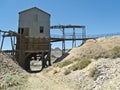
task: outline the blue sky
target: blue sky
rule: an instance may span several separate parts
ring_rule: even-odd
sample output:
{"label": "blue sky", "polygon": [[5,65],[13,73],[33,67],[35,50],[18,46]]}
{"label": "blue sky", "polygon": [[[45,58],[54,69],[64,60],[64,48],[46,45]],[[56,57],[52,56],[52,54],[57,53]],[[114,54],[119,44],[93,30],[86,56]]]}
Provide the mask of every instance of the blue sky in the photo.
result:
{"label": "blue sky", "polygon": [[[18,12],[35,6],[51,14],[51,25],[56,25],[60,24],[67,25],[71,24],[78,25],[84,25],[86,26],[87,34],[98,34],[109,33],[120,32],[120,0],[1,0],[0,3],[0,29],[5,30],[12,30],[17,31],[18,25]],[[57,47],[55,45],[55,43],[53,47]],[[60,43],[56,44],[57,45]]]}

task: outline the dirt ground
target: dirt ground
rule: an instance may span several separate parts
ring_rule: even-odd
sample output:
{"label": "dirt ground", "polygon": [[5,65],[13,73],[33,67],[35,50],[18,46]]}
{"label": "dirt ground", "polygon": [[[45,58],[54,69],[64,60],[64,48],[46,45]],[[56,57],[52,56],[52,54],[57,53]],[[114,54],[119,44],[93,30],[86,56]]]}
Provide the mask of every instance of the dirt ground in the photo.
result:
{"label": "dirt ground", "polygon": [[65,80],[61,77],[63,76],[54,76],[56,75],[52,76],[47,74],[48,73],[41,72],[39,73],[37,73],[31,74],[29,78],[28,79],[28,83],[26,87],[23,89],[28,90],[75,90],[72,88],[71,87],[68,83],[65,82],[67,81],[63,81]]}

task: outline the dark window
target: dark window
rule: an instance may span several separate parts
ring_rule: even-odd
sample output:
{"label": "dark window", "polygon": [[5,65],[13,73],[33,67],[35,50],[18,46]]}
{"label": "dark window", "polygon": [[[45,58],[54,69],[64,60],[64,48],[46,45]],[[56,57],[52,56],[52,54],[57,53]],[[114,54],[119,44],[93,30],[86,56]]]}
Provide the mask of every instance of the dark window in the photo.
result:
{"label": "dark window", "polygon": [[18,32],[20,35],[20,28],[18,28]]}
{"label": "dark window", "polygon": [[23,34],[24,32],[24,28],[19,28],[18,31],[19,34]]}
{"label": "dark window", "polygon": [[29,34],[29,28],[25,28],[27,27],[23,28],[19,28],[18,30],[18,33],[23,35],[28,36]]}
{"label": "dark window", "polygon": [[43,33],[44,31],[44,27],[42,26],[40,26],[40,33]]}
{"label": "dark window", "polygon": [[21,28],[21,34],[25,33],[24,32],[24,28]]}

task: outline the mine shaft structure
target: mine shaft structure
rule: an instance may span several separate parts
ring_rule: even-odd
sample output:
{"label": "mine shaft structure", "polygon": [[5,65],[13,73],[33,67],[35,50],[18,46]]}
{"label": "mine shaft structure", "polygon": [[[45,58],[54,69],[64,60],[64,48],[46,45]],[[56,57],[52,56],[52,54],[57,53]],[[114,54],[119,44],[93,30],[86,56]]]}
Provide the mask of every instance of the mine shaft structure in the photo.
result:
{"label": "mine shaft structure", "polygon": [[[29,71],[30,69],[30,62],[32,59],[36,60],[38,59],[42,61],[42,69],[46,67],[51,65],[50,55],[51,53],[50,35],[50,14],[47,13],[43,11],[36,7],[35,7],[19,12],[19,20],[18,31],[17,33],[13,31],[5,31],[1,30],[0,32],[3,33],[3,37],[1,43],[1,48],[2,52],[7,53],[8,53],[14,56],[19,65],[25,69],[25,70]],[[10,37],[11,44],[12,48],[12,50],[2,50],[3,45],[5,37]]]}
{"label": "mine shaft structure", "polygon": [[[51,53],[51,43],[53,42],[57,42],[62,41],[62,53],[64,56],[65,52],[65,41],[70,40],[72,40],[72,47],[75,47],[76,45],[76,40],[82,40],[83,42],[83,43],[88,39],[99,38],[97,37],[99,36],[92,37],[90,37],[86,36],[86,33],[85,26],[73,25],[59,25],[51,26],[50,28],[50,14],[47,13],[43,11],[36,7],[35,7],[19,12],[19,19],[18,28],[18,32],[16,32],[12,30],[7,31],[3,30],[0,30],[0,39],[1,41],[0,52],[5,53],[7,53],[13,56],[13,57],[21,67],[28,71],[30,70],[30,61],[34,59],[34,60],[38,60],[39,59],[42,63],[42,69],[46,67],[51,65],[51,61],[50,57]],[[59,29],[62,31],[62,35],[61,37],[55,36],[55,37],[50,35],[50,29]],[[10,39],[11,46],[11,50],[3,50],[4,41],[6,37]],[[68,29],[72,30],[72,34],[69,36],[70,35],[66,35],[65,30]],[[76,29],[81,29],[81,34],[77,35],[76,34]],[[99,37],[103,37],[104,36],[100,36]],[[120,34],[116,34],[119,35],[120,35]],[[1,37],[2,35],[2,39]]]}
{"label": "mine shaft structure", "polygon": [[[51,65],[51,61],[50,57],[51,53],[51,42],[57,42],[62,41],[62,55],[66,54],[65,53],[65,41],[70,40],[72,40],[72,46],[75,47],[76,45],[76,40],[82,40],[83,42],[87,39],[86,37],[86,33],[85,26],[73,25],[59,25],[51,26],[50,28],[50,14],[49,14],[44,11],[43,11],[36,7],[35,7],[19,12],[19,19],[18,28],[18,32],[11,31],[0,31],[1,32],[3,33],[3,36],[1,44],[1,48],[2,52],[5,52],[10,54],[14,56],[19,65],[25,69],[25,70],[29,71],[30,69],[30,62],[32,59],[36,60],[39,58],[42,62],[42,69],[46,67]],[[3,44],[5,37],[10,37],[11,44],[12,48],[12,50],[2,50]],[[54,37],[50,35],[50,29],[60,29],[62,32],[62,37]],[[72,29],[73,31],[73,33],[69,36],[66,35],[65,30],[68,29]],[[81,33],[78,38],[76,34],[76,29],[81,29]]]}
{"label": "mine shaft structure", "polygon": [[[19,37],[17,37],[17,43],[16,48],[17,52],[16,53],[16,57],[20,65],[21,66],[27,70],[31,69],[30,68],[30,61],[33,57],[36,61],[37,57],[41,57],[38,59],[42,60],[42,68],[45,68],[47,64],[48,65],[51,66],[50,57],[51,48],[50,39],[50,14],[47,13],[35,7],[28,9],[23,11],[19,13],[19,24],[18,31]],[[48,64],[47,63],[48,60]]]}

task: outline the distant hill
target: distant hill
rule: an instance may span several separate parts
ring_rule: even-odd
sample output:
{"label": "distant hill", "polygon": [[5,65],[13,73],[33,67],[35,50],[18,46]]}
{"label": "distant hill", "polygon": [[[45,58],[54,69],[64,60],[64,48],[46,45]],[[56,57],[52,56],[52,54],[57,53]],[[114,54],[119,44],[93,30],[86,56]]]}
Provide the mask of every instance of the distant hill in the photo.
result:
{"label": "distant hill", "polygon": [[53,61],[62,56],[62,50],[60,48],[56,47],[55,49],[51,49],[51,57],[52,61]]}

